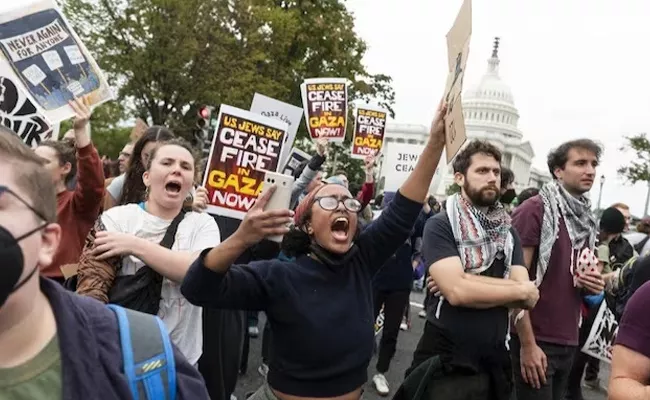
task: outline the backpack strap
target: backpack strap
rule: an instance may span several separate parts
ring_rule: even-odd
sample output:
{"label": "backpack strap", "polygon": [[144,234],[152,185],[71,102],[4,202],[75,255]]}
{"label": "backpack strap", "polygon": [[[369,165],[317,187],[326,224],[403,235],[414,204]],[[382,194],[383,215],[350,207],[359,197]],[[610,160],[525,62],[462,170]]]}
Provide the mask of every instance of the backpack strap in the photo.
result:
{"label": "backpack strap", "polygon": [[117,316],[119,328],[124,370],[134,400],[176,400],[176,375],[174,355],[170,339],[162,320],[155,316],[127,309],[113,304],[107,305]]}

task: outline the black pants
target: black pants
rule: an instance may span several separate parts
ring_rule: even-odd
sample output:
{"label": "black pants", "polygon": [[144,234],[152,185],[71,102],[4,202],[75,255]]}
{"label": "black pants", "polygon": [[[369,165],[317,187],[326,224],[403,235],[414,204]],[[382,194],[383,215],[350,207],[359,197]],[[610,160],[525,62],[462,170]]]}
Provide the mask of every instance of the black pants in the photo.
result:
{"label": "black pants", "polygon": [[511,355],[514,377],[516,395],[517,400],[564,400],[569,381],[569,377],[571,370],[576,349],[576,346],[566,346],[542,342],[537,342],[537,344],[544,352],[547,358],[546,385],[542,385],[541,389],[536,389],[524,381],[521,375],[520,360],[520,353],[521,345],[517,336],[513,335],[510,343]]}
{"label": "black pants", "polygon": [[199,361],[199,370],[205,381],[211,400],[230,400],[230,396],[234,391],[238,378],[244,338],[247,331],[246,312],[203,308],[203,353]]}
{"label": "black pants", "polygon": [[[570,373],[568,385],[567,398],[574,400],[582,400],[581,382],[585,368],[591,362],[595,361],[598,366],[599,361],[581,351],[581,349],[585,343],[588,337],[596,317],[599,310],[598,306],[590,309],[588,316],[584,319],[580,329],[579,340],[579,345],[576,350],[573,365]],[[599,375],[597,370],[594,377],[593,365],[591,368],[587,368],[591,376],[584,377],[593,380]]]}
{"label": "black pants", "polygon": [[392,357],[394,356],[396,349],[397,339],[401,322],[404,315],[405,307],[409,304],[410,290],[394,291],[381,291],[375,290],[373,299],[375,320],[379,314],[383,304],[384,307],[384,324],[379,349],[378,359],[376,368],[378,372],[383,374],[388,371]]}
{"label": "black pants", "polygon": [[[501,368],[488,373],[483,370],[473,370],[453,365],[447,361],[442,362],[446,365],[444,375],[431,382],[430,387],[431,399],[460,400],[495,400],[510,399],[512,392],[512,372],[505,347],[499,354],[499,364],[493,364],[493,366],[499,365]],[[416,368],[435,356],[440,356],[443,349],[450,347],[442,343],[447,340],[440,337],[440,330],[426,320],[423,333],[416,347],[411,365],[405,373],[405,381],[409,380],[409,376]],[[448,359],[450,355],[442,357]]]}

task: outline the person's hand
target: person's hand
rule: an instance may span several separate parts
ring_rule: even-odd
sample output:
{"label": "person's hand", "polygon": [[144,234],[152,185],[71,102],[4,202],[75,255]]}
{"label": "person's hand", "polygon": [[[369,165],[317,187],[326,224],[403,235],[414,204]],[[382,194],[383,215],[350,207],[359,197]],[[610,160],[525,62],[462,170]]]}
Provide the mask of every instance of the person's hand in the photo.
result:
{"label": "person's hand", "polygon": [[272,184],[267,192],[260,196],[246,214],[244,219],[235,233],[239,239],[249,247],[259,242],[266,237],[282,235],[286,234],[289,230],[288,224],[292,221],[293,211],[286,209],[264,211],[264,208],[276,190],[276,186]]}
{"label": "person's hand", "polygon": [[439,297],[441,295],[439,287],[437,285],[431,276],[426,277],[427,288],[428,288],[430,293],[434,295],[435,297]]}
{"label": "person's hand", "polygon": [[535,389],[540,389],[542,385],[546,385],[546,372],[548,365],[547,358],[544,352],[536,343],[533,343],[528,345],[522,345],[520,351],[520,369],[521,375],[524,381]]}
{"label": "person's hand", "polygon": [[447,104],[442,100],[441,100],[437,110],[437,113],[431,125],[429,141],[432,145],[439,146],[444,145],[445,141],[445,118],[447,111]]}
{"label": "person's hand", "polygon": [[594,294],[599,294],[604,290],[605,284],[602,275],[598,272],[587,271],[583,274],[578,276],[577,279],[578,286],[585,289]]}
{"label": "person's hand", "polygon": [[101,231],[96,233],[94,244],[95,246],[91,254],[99,260],[105,260],[113,257],[131,255],[135,253],[136,247],[141,239],[130,234],[114,232]]}
{"label": "person's hand", "polygon": [[80,148],[86,147],[90,143],[89,122],[92,112],[89,107],[87,96],[82,98],[76,98],[68,103],[75,113],[75,116],[73,120],[73,128],[76,146]]}
{"label": "person's hand", "polygon": [[530,281],[520,283],[524,292],[524,296],[522,300],[521,305],[523,309],[529,310],[533,309],[539,299],[539,291],[534,282]]}
{"label": "person's hand", "polygon": [[321,138],[316,141],[315,146],[316,144],[316,150],[317,154],[321,157],[325,155],[327,150],[328,140],[325,138]]}
{"label": "person's hand", "polygon": [[196,188],[192,206],[192,209],[198,212],[202,212],[206,209],[209,202],[208,193],[207,189],[203,187]]}

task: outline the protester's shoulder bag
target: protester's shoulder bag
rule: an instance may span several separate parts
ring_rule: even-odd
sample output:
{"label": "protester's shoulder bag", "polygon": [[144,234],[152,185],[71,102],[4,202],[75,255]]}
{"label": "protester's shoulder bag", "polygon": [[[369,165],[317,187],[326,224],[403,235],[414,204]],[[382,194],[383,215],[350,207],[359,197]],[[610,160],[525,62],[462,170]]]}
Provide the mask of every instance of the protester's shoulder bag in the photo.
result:
{"label": "protester's shoulder bag", "polygon": [[[154,315],[158,314],[160,301],[163,277],[150,267],[145,265],[137,270],[134,275],[117,276],[108,294],[109,303],[119,305],[126,308]],[[185,211],[181,211],[174,219],[168,227],[164,237],[160,243],[161,246],[170,249],[173,245],[178,227],[185,215]]]}
{"label": "protester's shoulder bag", "polygon": [[116,305],[109,304],[108,307],[117,315],[123,363],[123,372],[127,378],[133,399],[148,400],[176,400],[176,370],[172,344],[164,324],[158,317],[126,309]]}

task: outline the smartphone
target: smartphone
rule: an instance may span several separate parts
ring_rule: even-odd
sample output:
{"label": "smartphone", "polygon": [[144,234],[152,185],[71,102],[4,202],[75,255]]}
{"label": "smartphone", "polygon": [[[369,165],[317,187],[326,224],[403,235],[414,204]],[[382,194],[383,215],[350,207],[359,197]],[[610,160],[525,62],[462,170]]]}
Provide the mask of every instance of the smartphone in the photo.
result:
{"label": "smartphone", "polygon": [[[265,176],[261,192],[259,196],[263,195],[270,186],[275,185],[276,189],[263,210],[266,210],[288,209],[290,205],[292,191],[294,184],[294,177],[290,175],[286,175],[269,171],[265,171]],[[282,240],[282,235],[279,235],[266,238],[280,244]]]}

